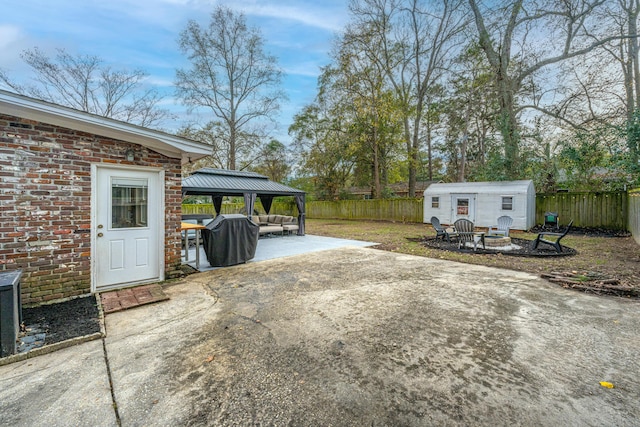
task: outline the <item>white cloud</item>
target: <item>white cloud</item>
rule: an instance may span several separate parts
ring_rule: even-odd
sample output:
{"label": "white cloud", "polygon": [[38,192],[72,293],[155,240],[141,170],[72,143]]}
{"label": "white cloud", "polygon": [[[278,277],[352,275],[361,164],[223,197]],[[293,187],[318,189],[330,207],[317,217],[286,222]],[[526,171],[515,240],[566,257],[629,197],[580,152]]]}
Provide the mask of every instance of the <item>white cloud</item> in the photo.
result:
{"label": "white cloud", "polygon": [[343,29],[347,18],[344,7],[331,7],[329,2],[321,2],[318,8],[318,2],[311,1],[307,2],[296,1],[294,6],[283,4],[284,2],[266,2],[262,1],[244,2],[239,3],[237,2],[229,2],[228,6],[241,11],[248,15],[266,17],[281,20],[293,21],[307,26],[321,29],[332,32],[336,32]]}
{"label": "white cloud", "polygon": [[10,46],[13,45],[22,37],[20,29],[16,26],[12,25],[2,24],[0,26],[0,49],[5,49]]}
{"label": "white cloud", "polygon": [[299,62],[301,63],[296,63],[285,68],[284,70],[287,75],[293,75],[317,78],[320,74],[320,65],[316,62]]}
{"label": "white cloud", "polygon": [[20,62],[20,56],[21,48],[24,44],[25,40],[25,35],[21,32],[20,28],[14,25],[0,24],[0,67],[12,68]]}

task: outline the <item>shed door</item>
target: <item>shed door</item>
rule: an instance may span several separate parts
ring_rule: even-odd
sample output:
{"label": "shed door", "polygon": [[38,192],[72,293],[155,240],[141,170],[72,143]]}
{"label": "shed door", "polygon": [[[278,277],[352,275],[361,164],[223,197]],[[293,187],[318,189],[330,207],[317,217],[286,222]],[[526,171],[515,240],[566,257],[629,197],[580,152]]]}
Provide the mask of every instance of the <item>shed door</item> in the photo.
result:
{"label": "shed door", "polygon": [[452,209],[452,213],[451,217],[453,222],[459,219],[463,218],[475,222],[476,198],[476,194],[452,194],[452,204],[451,202]]}
{"label": "shed door", "polygon": [[160,262],[159,251],[163,250],[164,243],[160,241],[160,182],[159,173],[146,171],[102,168],[98,168],[96,176],[97,182],[94,198],[95,220],[94,228],[95,238],[94,264],[95,272],[95,290],[98,291],[126,284],[160,279]]}

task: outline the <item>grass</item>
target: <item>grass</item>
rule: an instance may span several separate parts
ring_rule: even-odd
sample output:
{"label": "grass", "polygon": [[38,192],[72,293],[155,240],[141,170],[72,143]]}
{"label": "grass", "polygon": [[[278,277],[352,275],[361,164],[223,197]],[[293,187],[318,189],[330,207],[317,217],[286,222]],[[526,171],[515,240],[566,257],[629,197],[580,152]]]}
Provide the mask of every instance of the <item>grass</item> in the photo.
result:
{"label": "grass", "polygon": [[[592,272],[618,279],[623,283],[640,288],[640,247],[632,237],[597,237],[585,235],[569,234],[562,240],[562,244],[577,250],[579,254],[572,256],[537,258],[518,257],[499,254],[480,254],[452,252],[429,248],[411,239],[436,236],[433,228],[427,224],[404,223],[398,222],[306,219],[306,232],[310,234],[374,242],[379,243],[378,248],[389,251],[427,257],[529,272],[534,274],[569,271],[581,273]],[[517,231],[512,231],[512,237],[534,240],[537,234]]]}

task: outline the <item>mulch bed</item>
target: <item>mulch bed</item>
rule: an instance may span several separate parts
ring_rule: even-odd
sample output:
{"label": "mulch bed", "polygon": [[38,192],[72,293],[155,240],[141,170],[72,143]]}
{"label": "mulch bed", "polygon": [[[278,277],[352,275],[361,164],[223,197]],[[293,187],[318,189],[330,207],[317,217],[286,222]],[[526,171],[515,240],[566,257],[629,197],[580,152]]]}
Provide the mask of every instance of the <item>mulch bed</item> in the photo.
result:
{"label": "mulch bed", "polygon": [[577,254],[576,250],[570,247],[562,246],[563,252],[559,253],[551,246],[544,244],[540,244],[537,249],[532,249],[532,240],[511,237],[512,244],[519,246],[519,249],[504,250],[494,249],[483,249],[479,246],[475,252],[472,248],[466,247],[458,248],[458,243],[454,241],[448,242],[442,239],[437,239],[434,237],[424,237],[416,240],[420,243],[427,247],[436,249],[464,253],[491,254],[498,254],[514,256],[533,257],[550,257],[569,256]]}
{"label": "mulch bed", "polygon": [[[582,227],[572,226],[569,235],[579,235],[593,237],[630,237],[631,233],[626,230],[613,230],[595,227]],[[562,231],[565,227],[560,227],[557,229],[537,225],[529,230],[530,233],[539,233],[545,231]]]}
{"label": "mulch bed", "polygon": [[42,344],[46,345],[67,340],[73,338],[92,334],[100,331],[99,314],[95,296],[91,295],[57,303],[22,309],[23,320],[21,330],[21,336],[38,333],[36,334],[43,335],[44,340]]}

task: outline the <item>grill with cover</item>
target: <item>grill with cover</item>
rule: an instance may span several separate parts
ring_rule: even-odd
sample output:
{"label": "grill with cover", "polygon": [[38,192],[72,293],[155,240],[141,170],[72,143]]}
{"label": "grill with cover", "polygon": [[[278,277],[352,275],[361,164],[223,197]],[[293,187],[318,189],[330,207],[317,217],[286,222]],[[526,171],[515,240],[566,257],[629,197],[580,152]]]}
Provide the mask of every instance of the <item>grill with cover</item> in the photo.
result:
{"label": "grill with cover", "polygon": [[238,214],[228,214],[224,215],[219,215],[202,230],[203,245],[209,262],[212,267],[218,267],[229,266],[244,263],[254,258],[258,240],[259,232],[259,226],[251,221],[246,216]]}

